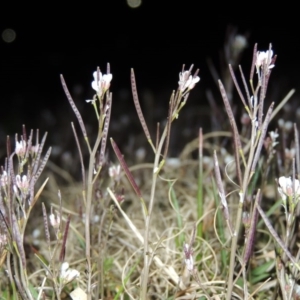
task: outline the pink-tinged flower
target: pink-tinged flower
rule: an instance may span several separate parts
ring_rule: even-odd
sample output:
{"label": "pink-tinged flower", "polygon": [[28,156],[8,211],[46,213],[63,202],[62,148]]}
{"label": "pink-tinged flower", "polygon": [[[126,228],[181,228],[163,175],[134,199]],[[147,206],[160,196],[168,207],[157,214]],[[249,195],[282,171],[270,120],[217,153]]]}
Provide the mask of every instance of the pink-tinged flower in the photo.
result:
{"label": "pink-tinged flower", "polygon": [[98,73],[96,70],[93,74],[94,80],[92,83],[92,87],[97,93],[98,97],[100,97],[109,89],[111,80],[112,80],[112,74],[104,74],[103,76],[101,72],[99,72],[99,78],[96,77],[98,77]]}
{"label": "pink-tinged flower", "polygon": [[285,148],[285,158],[291,160],[295,157],[296,153],[296,149],[294,148],[289,148],[291,149]]}
{"label": "pink-tinged flower", "polygon": [[179,72],[179,83],[178,81],[179,89],[182,93],[183,92],[188,89],[189,90],[193,89],[196,83],[200,81],[200,77],[198,76],[193,77],[190,73],[189,71]]}
{"label": "pink-tinged flower", "polygon": [[120,180],[120,175],[121,169],[120,165],[115,166],[114,164],[113,166],[109,167],[109,175],[113,180],[118,181]]}
{"label": "pink-tinged flower", "polygon": [[23,140],[19,141],[21,142],[16,141],[16,145],[15,152],[18,156],[23,157],[25,156],[26,150],[26,142]]}
{"label": "pink-tinged flower", "polygon": [[0,234],[0,249],[5,246],[8,242],[7,235],[3,234]]}
{"label": "pink-tinged flower", "polygon": [[192,272],[194,268],[193,254],[193,251],[187,243],[184,244],[184,250],[183,248],[185,257],[185,263],[188,271]]}
{"label": "pink-tinged flower", "polygon": [[278,132],[270,131],[272,132],[269,132],[270,137],[272,142],[272,147],[274,148],[279,142],[277,140],[279,136]]}
{"label": "pink-tinged flower", "polygon": [[266,65],[268,69],[270,69],[274,67],[276,65],[272,64],[271,65],[273,55],[273,51],[272,50],[268,50],[266,51],[260,51],[262,52],[257,51],[256,58],[256,64],[257,68],[261,67],[264,63]]}
{"label": "pink-tinged flower", "polygon": [[18,188],[19,188],[22,193],[26,195],[28,193],[29,187],[29,181],[26,175],[24,175],[23,174],[22,179],[20,175],[16,175],[16,184]]}
{"label": "pink-tinged flower", "polygon": [[278,191],[283,201],[286,201],[288,196],[289,197],[298,198],[300,195],[300,185],[299,180],[295,179],[295,181],[293,182],[290,177],[285,177],[283,176],[278,179],[279,186],[278,189]]}
{"label": "pink-tinged flower", "polygon": [[30,151],[31,155],[33,156],[37,155],[39,148],[39,144],[38,144],[34,146],[31,146]]}
{"label": "pink-tinged flower", "polygon": [[[93,73],[94,81],[92,81],[92,88],[96,91],[98,98],[101,98],[109,88],[110,87],[110,83],[112,79],[112,74],[104,74],[103,76],[101,72],[94,71],[96,72]],[[95,96],[93,99],[89,99],[85,101],[87,102],[91,102],[93,105],[97,99]],[[97,78],[98,76],[99,73],[99,78]]]}
{"label": "pink-tinged flower", "polygon": [[8,184],[8,180],[7,173],[8,172],[4,171],[3,172],[0,176],[0,186],[4,187],[5,186]]}
{"label": "pink-tinged flower", "polygon": [[78,278],[80,275],[79,271],[78,271],[74,269],[69,268],[69,264],[68,262],[64,262],[61,266],[61,270],[60,277],[63,283],[64,284],[68,284],[66,283],[70,282],[76,278]]}
{"label": "pink-tinged flower", "polygon": [[51,226],[56,229],[59,228],[60,224],[60,218],[59,216],[55,216],[53,213],[49,215],[49,218]]}

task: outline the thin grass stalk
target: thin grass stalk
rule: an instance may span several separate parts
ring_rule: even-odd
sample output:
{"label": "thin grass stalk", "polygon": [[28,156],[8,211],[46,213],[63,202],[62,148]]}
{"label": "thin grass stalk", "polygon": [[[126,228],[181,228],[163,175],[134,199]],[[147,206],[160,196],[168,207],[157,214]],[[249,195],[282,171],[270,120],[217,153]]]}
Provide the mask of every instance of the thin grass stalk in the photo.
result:
{"label": "thin grass stalk", "polygon": [[284,98],[277,106],[276,104],[276,108],[273,110],[270,120],[271,121],[285,105],[288,101],[293,95],[295,93],[295,89],[291,89],[289,92]]}
{"label": "thin grass stalk", "polygon": [[12,269],[11,260],[14,260],[14,256],[11,251],[8,251],[6,258],[6,262],[7,272],[11,286],[13,293],[14,296],[13,299],[18,299],[18,294],[15,281],[14,278]]}
{"label": "thin grass stalk", "polygon": [[286,255],[291,261],[298,270],[300,270],[300,268],[296,261],[290,252],[285,245],[283,241],[282,241],[277,233],[271,224],[271,223],[262,209],[258,204],[257,208],[262,218],[270,233],[283,251]]}
{"label": "thin grass stalk", "polygon": [[242,184],[242,179],[240,163],[240,154],[242,154],[242,148],[239,134],[235,120],[232,110],[223,85],[221,81],[219,79],[219,86],[222,97],[227,114],[232,128],[233,133],[235,156],[236,171],[236,175],[238,179],[239,185],[240,187]]}
{"label": "thin grass stalk", "polygon": [[140,190],[137,185],[134,178],[127,165],[120,150],[117,145],[113,140],[111,137],[111,143],[114,151],[119,161],[121,166],[125,173],[130,183],[136,194],[139,198],[141,202],[143,208],[143,212],[146,217],[149,213],[146,205]]}
{"label": "thin grass stalk", "polygon": [[23,269],[26,269],[26,258],[23,243],[23,236],[21,235],[17,219],[14,212],[12,212],[12,230],[13,236],[12,234],[13,240],[13,241],[15,244],[15,248],[16,250],[21,263],[20,266],[22,266]]}
{"label": "thin grass stalk", "polygon": [[261,153],[261,150],[264,142],[271,116],[274,105],[274,101],[270,106],[268,110],[264,121],[261,127],[261,129],[259,141],[257,145],[255,154],[252,165],[251,169],[251,173],[254,173],[255,171],[256,166]]}
{"label": "thin grass stalk", "polygon": [[68,215],[65,227],[64,234],[63,236],[61,249],[59,257],[60,262],[64,262],[65,259],[66,247],[67,238],[69,230],[70,220],[70,215]]}
{"label": "thin grass stalk", "polygon": [[[130,228],[137,238],[141,243],[143,245],[145,244],[143,236],[132,222],[131,220],[124,211],[120,205],[120,204],[113,193],[110,188],[106,188],[111,198],[114,202],[116,206],[124,218],[126,222]],[[175,284],[179,282],[179,278],[178,275],[172,266],[166,266],[160,259],[156,254],[153,258],[158,268],[164,270],[164,271],[171,279]],[[152,253],[152,249],[150,247],[150,254]],[[144,299],[142,298],[141,298],[139,299]]]}
{"label": "thin grass stalk", "polygon": [[[180,207],[179,205],[177,196],[175,191],[173,187],[175,183],[174,181],[172,184],[169,182],[168,181],[169,187],[169,197],[172,202],[172,205],[174,205],[175,210],[177,218],[177,224],[180,231],[183,227],[183,221],[180,212]],[[175,238],[176,244],[177,247],[183,246],[182,245],[184,241],[184,236],[185,235],[181,234]]]}
{"label": "thin grass stalk", "polygon": [[[203,200],[204,202],[203,195],[203,132],[201,127],[199,130],[199,146],[198,157],[199,161],[198,174],[197,196],[197,211],[198,221],[203,215]],[[198,237],[202,239],[203,237],[203,222],[200,222],[197,229],[197,237]]]}
{"label": "thin grass stalk", "polygon": [[[244,199],[246,197],[248,184],[251,178],[250,174],[252,162],[254,157],[255,150],[254,139],[256,136],[256,126],[255,122],[252,122],[252,127],[251,138],[250,149],[248,159],[246,166],[246,169],[243,176],[243,183],[241,187],[241,191],[239,193],[239,202],[234,232],[232,238],[231,245],[230,262],[228,280],[226,299],[231,300],[233,285],[233,280],[235,264],[235,260],[237,245],[238,237],[241,225],[242,218],[242,214]],[[256,115],[255,113],[252,115]]]}
{"label": "thin grass stalk", "polygon": [[[93,179],[95,163],[95,159],[97,151],[101,141],[102,135],[102,128],[99,123],[98,133],[92,152],[90,153],[88,171],[87,189],[86,198],[86,208],[85,231],[86,250],[87,268],[87,296],[88,300],[92,299],[91,298],[91,294],[92,282],[91,284],[92,277],[91,254],[91,245],[90,226],[91,210],[92,206],[93,192]],[[85,196],[83,193],[83,197]]]}
{"label": "thin grass stalk", "polygon": [[253,80],[256,63],[257,57],[257,42],[254,46],[253,51],[252,61],[250,73],[250,83],[253,91]]}
{"label": "thin grass stalk", "polygon": [[156,137],[155,145],[155,149],[157,149],[159,143],[160,137],[160,124],[161,123],[157,122]]}
{"label": "thin grass stalk", "polygon": [[[23,243],[23,237],[20,233],[17,220],[15,215],[13,212],[12,219],[13,223],[12,224],[13,230],[12,228],[13,234],[13,243],[17,243],[14,246],[16,254],[16,255],[13,256],[14,260],[14,265],[15,273],[14,278],[16,281],[16,283],[20,292],[26,294],[28,299],[33,300],[31,293],[28,288],[27,288],[29,284],[28,282],[26,264],[26,258]],[[17,259],[18,256],[18,261]]]}
{"label": "thin grass stalk", "polygon": [[258,220],[258,213],[257,206],[260,205],[261,201],[261,195],[260,188],[257,192],[255,202],[251,219],[250,227],[247,235],[246,240],[244,251],[243,264],[246,265],[252,253],[254,245],[255,235],[256,231],[256,227]]}
{"label": "thin grass stalk", "polygon": [[73,122],[71,122],[71,125],[73,132],[76,144],[79,155],[80,162],[81,168],[82,181],[83,187],[83,191],[87,190],[86,189],[86,182],[85,169],[83,159],[83,157],[79,141],[78,136],[76,132],[76,130]]}
{"label": "thin grass stalk", "polygon": [[91,256],[91,244],[90,227],[91,209],[92,205],[93,179],[94,165],[96,152],[101,140],[101,134],[99,131],[98,134],[96,142],[91,154],[90,155],[89,160],[88,175],[87,186],[86,203],[86,207],[85,230],[85,235],[86,249],[87,271],[87,300],[91,300],[91,281],[92,277]]}
{"label": "thin grass stalk", "polygon": [[[96,95],[96,99],[100,100],[99,101],[99,107],[97,110],[96,101],[94,102],[95,104],[95,109],[97,112],[97,116],[99,124],[102,124],[100,125],[101,127],[104,120],[104,113],[105,115],[104,108],[104,97]],[[97,77],[96,79],[98,83],[100,79],[100,69],[101,68],[97,67],[96,76]],[[100,111],[100,116],[99,114]]]}
{"label": "thin grass stalk", "polygon": [[246,81],[241,65],[239,65],[239,69],[243,84],[246,94],[248,102],[248,105],[247,106],[249,111],[248,112],[251,118],[249,107],[251,107],[251,98],[249,89],[247,84]]}
{"label": "thin grass stalk", "polygon": [[[178,118],[179,114],[181,110],[184,106],[186,103],[189,96],[189,92],[185,93],[187,94],[182,94],[181,91],[177,96],[177,100],[178,102],[175,101],[176,104],[173,111],[176,112],[173,116],[172,121]],[[181,100],[181,97],[183,97],[183,100]]]}
{"label": "thin grass stalk", "polygon": [[[29,298],[28,298],[24,289],[24,288],[21,283],[19,279],[15,274],[14,276],[14,280],[16,284],[18,290],[17,292],[18,294],[19,295],[20,295],[22,299],[31,299]],[[19,296],[16,297],[18,298],[15,299],[19,299]]]}
{"label": "thin grass stalk", "polygon": [[245,100],[238,83],[232,67],[230,63],[229,66],[229,70],[233,81],[236,89],[237,90],[241,100],[244,106],[247,111],[249,110],[248,105],[247,105]]}
{"label": "thin grass stalk", "polygon": [[166,140],[164,144],[164,149],[163,158],[166,159],[167,157],[167,152],[168,152],[171,129],[172,117],[174,105],[174,92],[173,92],[171,97],[169,105],[169,109],[168,114],[166,127],[167,129]]}
{"label": "thin grass stalk", "polygon": [[[30,149],[31,149],[32,144],[33,130],[31,130],[30,133],[28,140],[27,141],[27,136],[24,140],[26,143],[26,148],[25,159],[23,160],[26,162],[22,165],[26,165],[24,164],[28,163]],[[31,167],[30,164],[27,164],[28,169],[29,168]],[[23,124],[24,128],[25,133],[26,132],[25,127]]]}
{"label": "thin grass stalk", "polygon": [[153,169],[152,177],[152,181],[149,204],[148,209],[148,213],[146,216],[145,224],[144,247],[144,267],[141,279],[141,286],[140,299],[147,299],[147,291],[149,272],[149,254],[148,256],[149,250],[149,236],[151,221],[152,212],[154,203],[157,179],[159,171],[164,162],[164,158],[160,164],[159,162],[162,148],[167,137],[167,133],[168,131],[166,126],[163,132],[158,146],[156,150]]}
{"label": "thin grass stalk", "polygon": [[219,195],[223,209],[224,218],[229,226],[230,233],[232,231],[230,223],[230,217],[225,193],[222,181],[219,165],[217,157],[216,151],[214,151],[214,169],[217,186]]}
{"label": "thin grass stalk", "polygon": [[295,219],[297,206],[294,204],[297,204],[296,193],[295,189],[296,171],[295,162],[295,158],[293,158],[292,163],[292,187],[293,195],[292,197],[288,197],[289,201],[288,207],[289,211],[288,218],[286,221],[286,234],[285,243],[287,248],[293,248],[295,241],[294,239],[293,241],[293,234],[295,230]]}
{"label": "thin grass stalk", "polygon": [[101,296],[100,300],[101,299],[104,299],[104,266],[102,256],[103,247],[101,244],[102,240],[102,236],[104,224],[105,220],[106,222],[106,217],[107,211],[108,210],[104,209],[101,218],[101,220],[99,228],[98,237],[98,246],[101,252],[100,253],[98,260],[98,283],[96,289],[96,293],[94,294]]}
{"label": "thin grass stalk", "polygon": [[[219,229],[219,234],[218,234],[223,245],[226,241],[224,226],[223,221],[220,210],[218,208],[216,216],[217,220],[217,225]],[[228,265],[227,254],[227,253],[223,246],[221,249],[221,256],[222,270],[222,274],[226,274],[224,273],[227,272],[227,269],[226,269]],[[216,207],[219,207],[219,202],[216,184],[214,179],[212,176],[213,199],[214,197],[215,201]]]}
{"label": "thin grass stalk", "polygon": [[300,153],[299,146],[300,148],[299,141],[299,134],[296,123],[294,123],[294,138],[295,142],[296,156],[296,173],[297,175],[296,177],[299,181],[300,167]]}
{"label": "thin grass stalk", "polygon": [[122,279],[123,284],[119,289],[115,296],[113,300],[117,300],[122,299],[122,300],[125,298],[120,298],[120,296],[123,292],[124,294],[124,285],[125,287],[127,283],[130,278],[130,277],[132,274],[136,269],[140,261],[140,257],[129,270],[129,271],[124,279],[123,281]]}

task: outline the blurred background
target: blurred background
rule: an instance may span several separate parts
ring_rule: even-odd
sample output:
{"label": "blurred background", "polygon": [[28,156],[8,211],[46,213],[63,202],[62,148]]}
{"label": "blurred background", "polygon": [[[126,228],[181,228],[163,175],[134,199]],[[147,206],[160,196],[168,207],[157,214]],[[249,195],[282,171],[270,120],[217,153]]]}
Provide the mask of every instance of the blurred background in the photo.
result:
{"label": "blurred background", "polygon": [[0,97],[1,101],[0,118],[0,140],[2,149],[7,135],[13,136],[16,132],[21,133],[21,125],[26,124],[27,129],[40,128],[41,132],[49,131],[49,142],[57,151],[58,155],[64,152],[62,148],[70,145],[75,146],[71,131],[70,122],[76,120],[70,108],[61,86],[59,75],[63,74],[76,103],[84,116],[88,128],[92,131],[95,124],[93,108],[84,101],[92,98],[94,92],[91,88],[92,74],[98,65],[105,74],[107,61],[111,64],[113,101],[111,134],[120,144],[140,146],[136,138],[142,131],[135,113],[130,90],[130,68],[134,68],[137,81],[140,100],[150,127],[165,119],[171,91],[177,88],[178,75],[184,63],[188,67],[193,64],[200,69],[201,80],[191,94],[188,107],[183,114],[182,121],[175,131],[175,140],[170,153],[176,154],[178,145],[197,136],[198,128],[208,126],[210,110],[207,98],[207,90],[216,90],[215,102],[223,103],[206,62],[210,56],[218,71],[220,66],[220,55],[228,30],[234,28],[235,32],[248,37],[248,43],[241,60],[246,75],[248,76],[252,57],[253,45],[258,42],[258,50],[267,50],[271,41],[278,58],[272,76],[274,100],[284,95],[292,88],[299,88],[299,56],[300,44],[297,19],[291,16],[292,7],[288,7],[290,15],[285,15],[285,8],[272,6],[267,4],[243,3],[241,7],[225,2],[187,0],[183,1],[135,0],[100,0],[92,3],[85,2],[60,5],[51,2],[38,5],[29,3],[19,5],[3,2],[0,14]]}

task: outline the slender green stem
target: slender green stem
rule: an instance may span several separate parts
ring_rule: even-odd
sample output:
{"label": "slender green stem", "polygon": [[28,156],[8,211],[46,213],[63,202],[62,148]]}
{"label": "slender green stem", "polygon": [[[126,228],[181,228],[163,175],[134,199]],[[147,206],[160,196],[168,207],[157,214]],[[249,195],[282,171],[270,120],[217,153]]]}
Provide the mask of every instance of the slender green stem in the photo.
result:
{"label": "slender green stem", "polygon": [[255,151],[255,140],[256,132],[255,123],[252,124],[251,143],[250,150],[246,168],[243,180],[242,190],[240,191],[239,196],[240,197],[239,202],[234,232],[232,238],[231,247],[230,260],[229,271],[227,291],[226,300],[232,300],[233,281],[235,265],[235,260],[237,245],[238,238],[241,225],[243,204],[245,197],[247,194],[248,184],[250,180],[251,176],[250,171],[251,173],[251,167]]}
{"label": "slender green stem", "polygon": [[101,126],[99,126],[99,129],[97,138],[89,159],[88,177],[87,184],[86,207],[85,231],[86,251],[87,268],[88,272],[87,285],[87,300],[91,300],[91,280],[92,276],[91,257],[91,247],[90,226],[90,222],[92,202],[93,182],[93,178],[95,158],[96,153],[98,148],[101,141]]}
{"label": "slender green stem", "polygon": [[[179,207],[178,199],[176,195],[176,193],[173,187],[173,182],[172,185],[169,181],[170,195],[171,199],[174,206],[177,218],[177,222],[179,230],[181,230],[183,227],[183,222],[182,218],[180,214]],[[177,237],[176,238],[176,246],[181,248],[184,242],[184,234],[182,233]]]}
{"label": "slender green stem", "polygon": [[147,291],[149,271],[149,266],[150,268],[149,261],[150,261],[149,256],[149,236],[151,219],[154,202],[155,196],[157,178],[159,173],[159,162],[160,156],[162,149],[167,133],[167,128],[165,128],[161,137],[158,147],[156,151],[153,169],[152,181],[148,214],[146,215],[145,224],[144,247],[144,267],[142,277],[141,289],[140,294],[140,299],[147,299]]}
{"label": "slender green stem", "polygon": [[[199,134],[199,168],[198,175],[197,204],[197,209],[198,221],[203,215],[203,140],[202,129],[201,127]],[[198,237],[202,239],[203,237],[203,222],[200,222],[198,226],[197,235]]]}

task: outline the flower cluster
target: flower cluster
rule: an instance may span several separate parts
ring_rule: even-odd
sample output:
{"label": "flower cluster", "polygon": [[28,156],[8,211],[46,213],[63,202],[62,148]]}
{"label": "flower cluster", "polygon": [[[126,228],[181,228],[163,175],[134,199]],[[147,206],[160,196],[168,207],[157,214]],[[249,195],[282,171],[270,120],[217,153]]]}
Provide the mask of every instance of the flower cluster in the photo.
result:
{"label": "flower cluster", "polygon": [[51,213],[49,216],[50,223],[52,227],[56,229],[59,228],[60,224],[60,217],[57,215],[56,217],[55,214]]}
{"label": "flower cluster", "polygon": [[23,139],[19,142],[20,141],[16,141],[15,153],[19,156],[19,157],[24,158],[24,157],[26,153],[26,143]]}
{"label": "flower cluster", "polygon": [[190,71],[179,72],[179,79],[178,86],[179,84],[179,89],[182,93],[186,91],[186,90],[190,90],[194,88],[195,84],[200,81],[200,77],[198,76],[192,76],[190,73]]}
{"label": "flower cluster", "polygon": [[113,166],[109,167],[108,173],[109,171],[109,175],[114,181],[118,182],[120,179],[121,168],[120,165],[115,166],[114,164]]}
{"label": "flower cluster", "polygon": [[80,275],[79,271],[78,271],[74,269],[69,268],[69,264],[68,262],[64,262],[61,266],[61,268],[60,279],[61,279],[63,284],[66,284],[74,280],[74,279],[79,277]]}
{"label": "flower cluster", "polygon": [[7,235],[3,234],[0,234],[0,249],[5,246],[8,242]]}
{"label": "flower cluster", "polygon": [[278,186],[278,191],[283,201],[286,201],[288,197],[289,198],[293,198],[295,199],[294,201],[298,199],[300,195],[300,185],[299,180],[295,179],[294,182],[292,181],[290,177],[285,177],[283,176],[278,179],[279,188]]}
{"label": "flower cluster", "polygon": [[269,131],[270,138],[272,142],[272,147],[274,148],[279,142],[277,140],[279,136],[278,132],[271,131],[270,133]]}
{"label": "flower cluster", "polygon": [[264,51],[257,51],[256,56],[256,65],[257,69],[264,65],[268,68],[266,69],[272,69],[275,65],[272,63],[273,59],[272,60],[273,55],[273,51],[272,50],[271,50]]}
{"label": "flower cluster", "polygon": [[[96,70],[93,74],[94,80],[91,85],[92,85],[92,87],[96,92],[99,99],[102,97],[109,88],[110,87],[110,83],[112,79],[112,74],[106,74],[102,75],[102,73],[97,71]],[[86,102],[92,102],[92,103],[96,100],[94,99],[92,100],[86,100]]]}
{"label": "flower cluster", "polygon": [[3,187],[7,185],[8,183],[8,176],[6,171],[2,171],[4,172],[0,175],[0,186]]}
{"label": "flower cluster", "polygon": [[16,175],[16,184],[18,188],[19,188],[23,195],[27,195],[29,188],[29,181],[26,175],[24,175],[21,177],[20,175]]}

